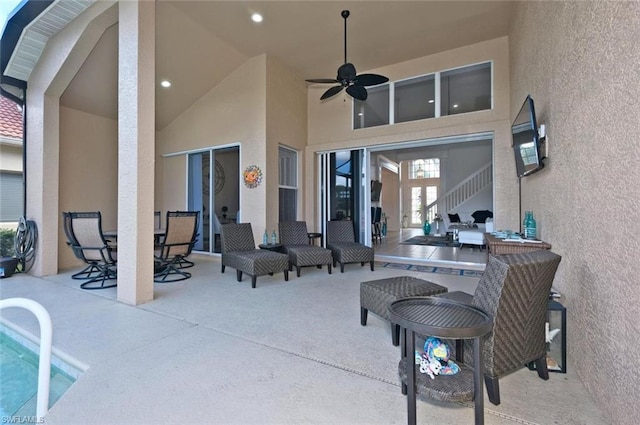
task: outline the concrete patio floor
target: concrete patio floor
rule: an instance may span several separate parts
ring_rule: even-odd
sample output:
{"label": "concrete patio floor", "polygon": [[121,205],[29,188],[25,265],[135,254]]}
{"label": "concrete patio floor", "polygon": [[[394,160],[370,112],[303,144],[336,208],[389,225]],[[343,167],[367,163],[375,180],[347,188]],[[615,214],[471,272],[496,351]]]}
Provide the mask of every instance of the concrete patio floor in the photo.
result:
{"label": "concrete patio floor", "polygon": [[[204,424],[403,424],[407,421],[406,398],[401,394],[397,371],[400,350],[391,344],[390,325],[372,314],[366,327],[360,325],[359,282],[406,274],[435,282],[454,290],[474,291],[478,278],[380,268],[374,271],[348,264],[344,274],[306,267],[298,279],[293,272],[286,283],[281,275],[258,277],[257,288],[252,290],[249,278],[238,283],[232,268],[222,275],[218,257],[195,256],[192,279],[175,283],[155,284],[155,301],[135,307],[116,302],[116,288],[94,291],[80,290],[80,281],[70,279],[73,270],[43,279],[19,274],[0,282],[0,298],[23,297],[39,301],[49,312],[53,320],[54,346],[88,366],[87,370],[50,410],[45,424],[154,424],[177,423]],[[607,424],[573,371],[571,352],[567,374],[551,373],[548,381],[539,380],[536,373],[525,368],[500,380],[502,402],[498,407],[489,403],[485,395],[485,424]],[[473,404],[417,402],[418,423],[462,424],[473,423]],[[2,317],[37,335],[37,320],[26,311],[14,308],[2,310]]]}

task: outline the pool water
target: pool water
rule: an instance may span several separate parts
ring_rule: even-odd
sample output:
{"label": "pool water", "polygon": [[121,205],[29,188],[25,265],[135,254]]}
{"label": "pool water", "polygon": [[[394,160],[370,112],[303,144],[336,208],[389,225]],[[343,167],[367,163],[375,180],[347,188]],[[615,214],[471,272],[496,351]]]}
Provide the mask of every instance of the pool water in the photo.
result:
{"label": "pool water", "polygon": [[[36,412],[38,379],[38,348],[28,340],[24,346],[15,339],[20,340],[25,339],[19,337],[14,339],[6,334],[12,332],[3,326],[0,330],[0,417],[23,416],[35,416]],[[53,405],[74,382],[80,373],[71,366],[63,364],[61,360],[56,358],[52,355],[49,407]],[[30,350],[26,345],[33,345]],[[60,369],[66,369],[67,373]],[[57,362],[61,367],[56,366]]]}

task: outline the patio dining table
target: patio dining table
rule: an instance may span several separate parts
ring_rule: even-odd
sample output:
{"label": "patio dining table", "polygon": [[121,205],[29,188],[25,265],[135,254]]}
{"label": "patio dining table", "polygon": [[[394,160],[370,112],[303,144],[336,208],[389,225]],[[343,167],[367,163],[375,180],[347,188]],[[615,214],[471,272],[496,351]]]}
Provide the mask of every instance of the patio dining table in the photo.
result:
{"label": "patio dining table", "polygon": [[[108,231],[103,231],[103,236],[107,238],[113,238],[117,239],[118,235],[118,230],[106,230]],[[166,229],[161,228],[157,228],[155,229],[154,230],[154,238],[157,239],[163,236],[165,236],[166,232]]]}

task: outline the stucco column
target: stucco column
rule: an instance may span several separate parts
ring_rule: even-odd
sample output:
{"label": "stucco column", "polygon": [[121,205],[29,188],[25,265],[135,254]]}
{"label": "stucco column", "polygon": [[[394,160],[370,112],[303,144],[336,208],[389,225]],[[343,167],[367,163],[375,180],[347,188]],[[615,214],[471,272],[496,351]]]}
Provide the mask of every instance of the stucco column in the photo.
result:
{"label": "stucco column", "polygon": [[58,213],[59,133],[59,102],[57,97],[46,95],[39,87],[31,92],[27,98],[27,131],[28,139],[26,145],[28,162],[27,167],[27,218],[36,222],[38,229],[38,241],[36,247],[35,261],[31,272],[37,276],[44,276],[57,273],[58,225]]}
{"label": "stucco column", "polygon": [[153,300],[153,255],[154,225],[153,216],[154,194],[155,113],[155,1],[119,1],[119,44],[118,169],[118,286],[117,297],[119,301],[130,304],[139,304]]}

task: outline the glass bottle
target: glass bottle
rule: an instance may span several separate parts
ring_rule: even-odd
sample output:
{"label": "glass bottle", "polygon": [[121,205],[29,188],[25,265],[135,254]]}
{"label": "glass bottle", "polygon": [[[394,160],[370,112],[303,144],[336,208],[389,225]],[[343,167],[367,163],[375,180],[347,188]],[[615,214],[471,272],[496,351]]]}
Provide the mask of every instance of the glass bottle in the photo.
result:
{"label": "glass bottle", "polygon": [[536,222],[534,218],[533,213],[532,211],[529,211],[529,214],[526,227],[525,228],[525,237],[528,239],[535,239],[537,231],[536,226]]}
{"label": "glass bottle", "polygon": [[271,236],[271,243],[273,244],[277,244],[277,237],[275,229],[274,229]]}
{"label": "glass bottle", "polygon": [[268,234],[266,228],[265,231],[263,235],[263,245],[267,245],[268,243],[268,238],[269,240]]}

